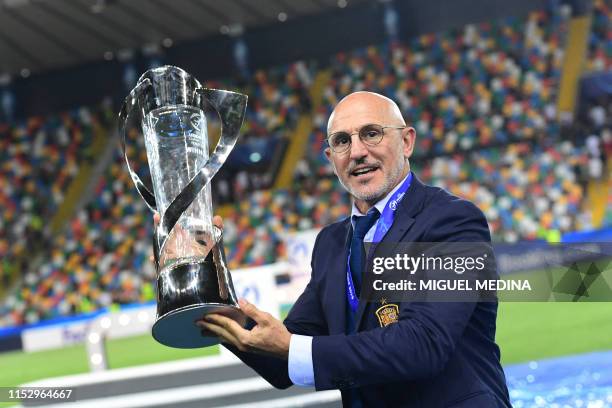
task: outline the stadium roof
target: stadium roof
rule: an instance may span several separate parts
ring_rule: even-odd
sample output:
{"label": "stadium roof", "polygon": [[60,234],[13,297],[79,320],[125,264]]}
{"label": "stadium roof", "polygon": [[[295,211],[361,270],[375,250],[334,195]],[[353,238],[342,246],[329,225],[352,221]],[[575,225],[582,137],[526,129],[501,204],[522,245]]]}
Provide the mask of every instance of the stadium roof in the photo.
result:
{"label": "stadium roof", "polygon": [[7,74],[27,76],[32,72],[39,72],[103,59],[128,58],[134,51],[153,53],[177,43],[220,34],[234,34],[241,30],[291,20],[292,18],[315,14],[364,1],[358,0],[174,0],[0,0],[0,77],[8,78]]}

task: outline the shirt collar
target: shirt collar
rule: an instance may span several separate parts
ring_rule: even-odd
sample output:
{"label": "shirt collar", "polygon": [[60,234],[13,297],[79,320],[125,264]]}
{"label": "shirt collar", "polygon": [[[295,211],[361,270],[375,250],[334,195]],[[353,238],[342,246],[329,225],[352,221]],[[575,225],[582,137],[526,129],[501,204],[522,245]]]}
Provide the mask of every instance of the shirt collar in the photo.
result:
{"label": "shirt collar", "polygon": [[[400,187],[409,176],[412,173],[409,171],[405,178],[400,181],[387,195],[377,202],[374,206],[379,212],[381,215],[385,207],[392,196]],[[353,199],[351,217],[351,223],[354,225],[353,217],[356,216],[361,217],[359,216],[364,216],[356,206]]]}

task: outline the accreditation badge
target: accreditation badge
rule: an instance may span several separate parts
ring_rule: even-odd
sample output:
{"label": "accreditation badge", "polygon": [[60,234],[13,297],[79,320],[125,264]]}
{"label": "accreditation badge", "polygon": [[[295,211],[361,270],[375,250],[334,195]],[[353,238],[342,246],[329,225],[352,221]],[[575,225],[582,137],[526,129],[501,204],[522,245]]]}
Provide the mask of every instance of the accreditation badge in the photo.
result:
{"label": "accreditation badge", "polygon": [[397,304],[387,303],[383,299],[382,306],[377,309],[375,313],[379,321],[380,327],[385,327],[391,324],[398,322],[399,318],[399,307]]}

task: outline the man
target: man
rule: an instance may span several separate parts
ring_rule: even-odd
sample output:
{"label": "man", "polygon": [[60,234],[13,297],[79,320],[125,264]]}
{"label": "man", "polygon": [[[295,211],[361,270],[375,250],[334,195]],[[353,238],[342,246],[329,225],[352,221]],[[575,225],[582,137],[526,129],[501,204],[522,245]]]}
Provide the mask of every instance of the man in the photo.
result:
{"label": "man", "polygon": [[326,227],[318,234],[313,251],[311,280],[283,323],[241,299],[240,306],[254,322],[249,330],[220,315],[207,315],[197,324],[219,335],[230,350],[277,388],[285,388],[292,385],[315,386],[316,390],[341,389],[344,406],[383,407],[510,407],[504,375],[499,361],[500,353],[494,341],[497,303],[404,302],[383,319],[379,312],[384,304],[356,299],[360,289],[361,272],[369,258],[363,247],[363,241],[386,242],[490,242],[487,223],[481,212],[471,203],[451,195],[442,189],[426,186],[410,171],[409,159],[413,151],[416,133],[413,128],[406,125],[396,104],[384,96],[368,92],[356,92],[346,97],[337,105],[328,122],[329,145],[325,153],[341,183],[354,199],[352,217]]}

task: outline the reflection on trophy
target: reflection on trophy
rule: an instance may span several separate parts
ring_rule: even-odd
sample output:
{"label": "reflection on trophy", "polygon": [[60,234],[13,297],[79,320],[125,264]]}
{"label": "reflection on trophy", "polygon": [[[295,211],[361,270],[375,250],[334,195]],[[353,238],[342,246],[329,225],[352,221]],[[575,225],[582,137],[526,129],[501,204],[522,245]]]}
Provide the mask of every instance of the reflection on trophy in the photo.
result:
{"label": "reflection on trophy", "polygon": [[[182,69],[172,66],[166,66],[146,71],[124,102],[119,116],[127,168],[138,191],[150,209],[159,212],[161,218],[154,235],[154,251],[157,270],[157,317],[152,330],[153,337],[164,345],[180,348],[204,347],[218,343],[218,338],[203,336],[195,321],[208,313],[219,313],[229,316],[244,326],[246,318],[239,309],[230,274],[226,264],[221,230],[212,224],[212,206],[210,182],[227,158],[234,146],[245,115],[247,96],[233,92],[203,88],[197,80]],[[144,138],[153,188],[153,194],[133,170],[125,148],[127,133],[130,128],[136,128]],[[222,124],[221,137],[213,153],[209,158],[207,124],[204,110],[211,106],[219,115]]]}

